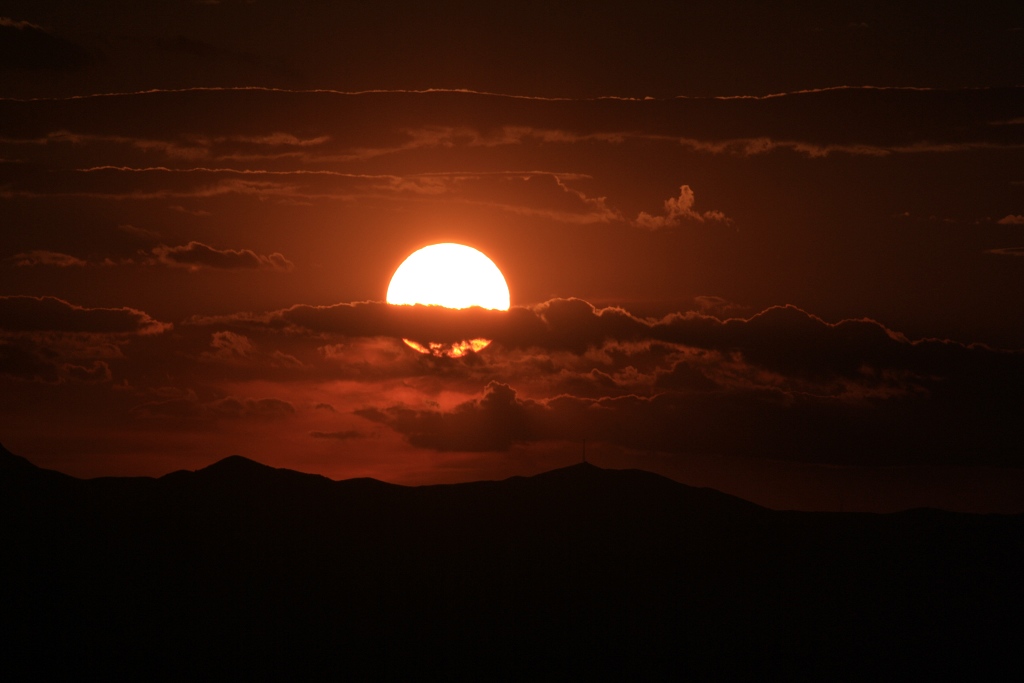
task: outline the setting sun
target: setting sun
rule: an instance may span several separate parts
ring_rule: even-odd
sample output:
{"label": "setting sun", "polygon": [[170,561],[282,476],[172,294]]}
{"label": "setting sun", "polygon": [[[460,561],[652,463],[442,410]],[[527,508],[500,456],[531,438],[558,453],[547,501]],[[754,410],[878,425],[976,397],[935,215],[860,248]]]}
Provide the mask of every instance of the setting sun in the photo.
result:
{"label": "setting sun", "polygon": [[[397,269],[391,279],[386,296],[387,303],[397,305],[428,305],[456,309],[475,307],[498,310],[508,310],[510,306],[510,293],[503,274],[488,257],[474,248],[454,243],[441,243],[422,248],[410,255]],[[470,351],[480,351],[491,342],[486,339],[472,339],[453,344],[432,343],[427,346],[405,339],[406,344],[420,352],[459,357]]]}

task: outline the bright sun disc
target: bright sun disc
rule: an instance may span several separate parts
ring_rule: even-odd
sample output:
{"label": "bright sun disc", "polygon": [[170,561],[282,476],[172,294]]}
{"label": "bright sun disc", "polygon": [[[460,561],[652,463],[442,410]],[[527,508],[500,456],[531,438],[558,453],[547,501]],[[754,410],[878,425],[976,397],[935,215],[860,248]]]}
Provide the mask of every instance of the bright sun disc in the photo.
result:
{"label": "bright sun disc", "polygon": [[[502,273],[490,259],[478,250],[456,243],[441,243],[422,248],[412,254],[401,264],[392,277],[386,295],[386,303],[398,305],[434,305],[454,309],[461,309],[476,306],[487,309],[508,310],[510,306],[510,293]],[[406,339],[408,345],[421,352],[456,357],[463,356],[469,351],[479,351],[491,342],[486,339],[474,339],[452,344],[431,343],[428,347]]]}

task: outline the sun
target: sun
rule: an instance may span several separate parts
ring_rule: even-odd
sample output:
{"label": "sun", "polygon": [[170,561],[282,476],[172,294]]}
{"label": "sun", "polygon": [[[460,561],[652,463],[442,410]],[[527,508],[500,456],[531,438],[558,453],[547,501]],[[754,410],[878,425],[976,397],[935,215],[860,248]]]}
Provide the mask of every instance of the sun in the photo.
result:
{"label": "sun", "polygon": [[[454,309],[474,307],[497,310],[508,310],[510,306],[509,288],[500,270],[485,254],[471,247],[454,243],[440,243],[419,249],[406,258],[393,275],[387,291],[386,300],[389,305],[431,305]],[[455,357],[463,356],[470,351],[480,351],[491,342],[487,339],[469,339],[454,344],[432,343],[428,346],[406,339],[405,343],[420,352]]]}

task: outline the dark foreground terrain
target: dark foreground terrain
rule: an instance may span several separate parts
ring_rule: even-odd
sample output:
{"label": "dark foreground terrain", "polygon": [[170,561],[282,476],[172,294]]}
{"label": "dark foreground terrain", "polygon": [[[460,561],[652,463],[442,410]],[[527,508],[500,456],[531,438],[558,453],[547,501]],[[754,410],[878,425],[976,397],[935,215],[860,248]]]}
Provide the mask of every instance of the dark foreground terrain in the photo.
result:
{"label": "dark foreground terrain", "polygon": [[368,480],[341,481],[269,468],[235,455],[198,472],[177,472],[164,477],[79,480],[36,467],[0,448],[0,546],[2,550],[3,679],[338,679],[462,680],[815,678],[819,680],[957,678],[1024,681],[1024,516],[968,516],[925,509],[889,515],[774,512],[708,489],[694,489],[645,472],[603,470],[586,464],[507,481],[409,488]]}

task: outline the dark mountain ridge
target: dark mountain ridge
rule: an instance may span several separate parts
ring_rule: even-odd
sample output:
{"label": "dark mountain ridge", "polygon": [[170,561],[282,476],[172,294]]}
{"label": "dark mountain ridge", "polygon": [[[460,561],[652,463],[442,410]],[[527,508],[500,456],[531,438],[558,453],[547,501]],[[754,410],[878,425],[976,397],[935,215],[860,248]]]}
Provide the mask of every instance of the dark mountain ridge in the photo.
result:
{"label": "dark mountain ridge", "polygon": [[179,471],[162,477],[81,480],[40,469],[0,447],[0,542],[5,549],[3,612],[11,672],[45,675],[145,676],[149,678],[295,677],[537,679],[591,675],[660,679],[670,676],[859,678],[904,672],[993,676],[1020,672],[1024,561],[1024,516],[970,515],[921,510],[889,515],[775,512],[709,489],[692,488],[647,472],[576,465],[529,477],[451,485],[404,487],[367,479],[340,481],[266,466],[235,455],[195,472]]}

